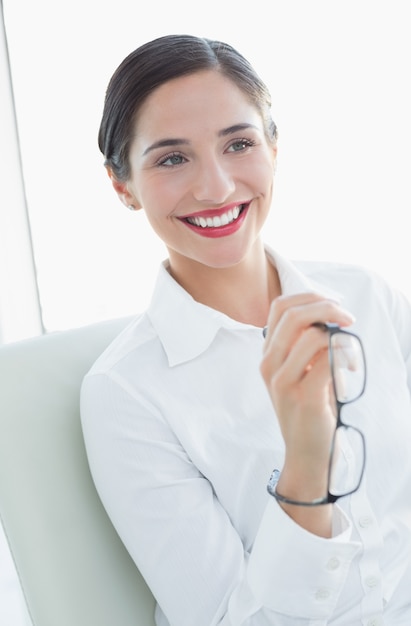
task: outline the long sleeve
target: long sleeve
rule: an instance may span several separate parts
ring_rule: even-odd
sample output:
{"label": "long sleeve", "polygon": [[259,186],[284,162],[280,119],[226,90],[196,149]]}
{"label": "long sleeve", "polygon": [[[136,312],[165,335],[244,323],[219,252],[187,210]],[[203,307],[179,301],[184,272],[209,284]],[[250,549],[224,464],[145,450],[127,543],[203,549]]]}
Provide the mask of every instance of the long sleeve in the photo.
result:
{"label": "long sleeve", "polygon": [[[208,480],[196,468],[174,434],[155,409],[142,399],[130,395],[118,382],[104,376],[95,375],[87,379],[83,391],[82,413],[88,453],[95,481],[104,504],[116,528],[172,626],[208,626],[213,625],[236,626],[308,624],[310,619],[326,620],[332,615],[352,559],[358,550],[358,545],[349,540],[350,530],[344,515],[336,510],[336,522],[342,532],[330,541],[311,535],[294,524],[271,497],[265,494],[261,521],[257,527],[255,542],[248,551]],[[241,487],[233,483],[230,488],[234,490]]]}
{"label": "long sleeve", "polygon": [[334,534],[330,540],[314,536],[296,525],[267,493],[266,486],[273,468],[283,468],[285,449],[276,416],[259,371],[263,341],[261,329],[239,323],[193,301],[163,270],[149,310],[124,331],[100,358],[83,380],[81,404],[82,425],[91,472],[98,492],[112,522],[157,600],[157,626],[336,626],[393,623],[400,614],[411,620],[409,593],[411,582],[411,465],[411,402],[407,379],[411,380],[411,319],[409,303],[369,273],[342,265],[301,264],[304,275],[277,258],[284,292],[338,289],[345,307],[357,317],[352,329],[362,337],[367,363],[367,381],[364,396],[342,409],[364,434],[366,446],[365,474],[359,491],[334,505]]}

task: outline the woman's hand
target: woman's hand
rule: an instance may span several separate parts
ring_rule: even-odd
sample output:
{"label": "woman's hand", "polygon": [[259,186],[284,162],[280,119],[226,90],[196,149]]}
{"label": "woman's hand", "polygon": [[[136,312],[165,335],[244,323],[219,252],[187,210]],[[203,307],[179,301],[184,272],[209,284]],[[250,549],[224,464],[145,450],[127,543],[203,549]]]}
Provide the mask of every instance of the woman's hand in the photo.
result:
{"label": "woman's hand", "polygon": [[[286,447],[285,461],[277,490],[284,496],[300,501],[309,501],[324,496],[327,491],[328,467],[331,443],[335,428],[335,402],[332,389],[328,352],[328,333],[312,324],[319,323],[335,323],[343,327],[352,323],[355,319],[337,303],[313,292],[289,296],[281,296],[274,301],[271,307],[261,366],[261,372],[276,411]],[[295,509],[303,509],[290,504]]]}

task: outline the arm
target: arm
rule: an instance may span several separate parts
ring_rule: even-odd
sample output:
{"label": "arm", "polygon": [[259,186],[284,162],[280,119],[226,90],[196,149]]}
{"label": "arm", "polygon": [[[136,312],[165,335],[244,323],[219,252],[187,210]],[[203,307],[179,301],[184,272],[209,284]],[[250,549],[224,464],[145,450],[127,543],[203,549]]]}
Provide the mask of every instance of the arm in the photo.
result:
{"label": "arm", "polygon": [[[223,626],[307,625],[310,618],[325,619],[331,615],[345,581],[349,562],[357,551],[357,546],[349,541],[350,530],[343,519],[343,533],[334,540],[328,541],[307,532],[294,523],[269,495],[252,550],[245,550],[242,541],[216,496],[210,483],[196,468],[156,407],[118,381],[100,374],[86,378],[82,399],[82,419],[89,460],[95,482],[108,513],[132,557],[141,571],[172,626],[207,626],[219,624]],[[326,565],[337,556],[344,565],[330,572]],[[332,590],[328,598],[316,599],[316,592],[325,588]]]}
{"label": "arm", "polygon": [[[327,493],[328,472],[331,443],[335,428],[335,413],[328,353],[328,336],[313,325],[319,322],[332,322],[344,327],[353,321],[353,317],[334,302],[312,293],[277,298],[272,305],[261,371],[279,420],[286,447],[285,463],[278,486],[278,491],[290,499],[303,502],[315,500]],[[332,505],[306,507],[281,502],[283,509],[295,522],[314,534],[330,538],[332,527]]]}

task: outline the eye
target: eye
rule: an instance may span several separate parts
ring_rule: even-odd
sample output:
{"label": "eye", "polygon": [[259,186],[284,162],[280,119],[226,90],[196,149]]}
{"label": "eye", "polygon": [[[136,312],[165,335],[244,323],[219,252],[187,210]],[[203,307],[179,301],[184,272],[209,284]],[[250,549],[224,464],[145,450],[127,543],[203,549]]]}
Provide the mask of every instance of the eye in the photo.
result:
{"label": "eye", "polygon": [[250,139],[243,138],[241,139],[237,139],[230,144],[227,151],[230,152],[239,152],[251,147],[255,145],[254,141]]}
{"label": "eye", "polygon": [[186,160],[180,153],[174,152],[161,157],[157,162],[157,165],[160,166],[168,167],[177,166],[187,161]]}

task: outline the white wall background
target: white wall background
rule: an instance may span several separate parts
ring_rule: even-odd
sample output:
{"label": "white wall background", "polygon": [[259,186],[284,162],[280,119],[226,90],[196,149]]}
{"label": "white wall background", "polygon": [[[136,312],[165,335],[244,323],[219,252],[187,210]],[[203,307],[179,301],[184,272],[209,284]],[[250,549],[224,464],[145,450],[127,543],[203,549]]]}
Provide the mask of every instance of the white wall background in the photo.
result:
{"label": "white wall background", "polygon": [[290,257],[341,260],[373,267],[411,297],[409,228],[411,156],[410,21],[408,0],[256,0],[247,3],[231,0],[138,2],[129,0],[107,1],[3,0],[12,69],[26,188],[45,329],[56,330],[140,311],[147,305],[159,261],[166,255],[163,245],[151,234],[143,214],[131,214],[119,202],[109,184],[96,141],[105,88],[112,73],[126,54],[148,39],[172,32],[185,32],[229,41],[250,59],[273,91],[273,114],[279,128],[279,161],[273,210],[266,229],[266,239],[282,253]]}
{"label": "white wall background", "polygon": [[[114,69],[133,48],[154,37],[173,32],[184,32],[227,40],[249,57],[273,91],[273,113],[280,130],[279,153],[275,199],[265,238],[283,254],[296,258],[330,259],[360,263],[376,269],[411,298],[409,217],[411,205],[411,100],[410,77],[411,46],[409,1],[405,0],[255,0],[208,0],[202,3],[182,0],[147,2],[127,0],[58,0],[3,0],[12,70],[27,197],[45,328],[52,331],[140,311],[148,302],[159,261],[166,255],[163,247],[151,233],[142,213],[132,214],[122,207],[111,189],[103,167],[96,140],[105,87]],[[17,577],[10,562],[1,558],[0,593],[3,622],[15,626],[27,624],[20,601]],[[16,279],[23,249],[10,253],[0,276]],[[0,172],[3,190],[9,182],[11,200],[22,191],[11,184],[6,165]],[[17,325],[10,336],[19,336],[19,317],[10,310],[5,317]],[[8,204],[6,200],[0,210],[6,224]],[[33,293],[33,286],[27,283],[27,294]],[[5,547],[0,533],[0,549]]]}

